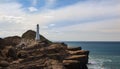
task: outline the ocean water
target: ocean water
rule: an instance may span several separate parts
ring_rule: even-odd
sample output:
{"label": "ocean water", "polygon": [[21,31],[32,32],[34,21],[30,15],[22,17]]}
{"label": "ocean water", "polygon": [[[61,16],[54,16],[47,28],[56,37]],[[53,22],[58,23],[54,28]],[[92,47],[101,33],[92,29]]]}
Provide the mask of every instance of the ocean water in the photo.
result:
{"label": "ocean water", "polygon": [[81,49],[88,50],[90,51],[89,60],[88,69],[120,69],[120,42],[64,42],[67,44],[71,47],[78,47],[79,46],[83,48]]}

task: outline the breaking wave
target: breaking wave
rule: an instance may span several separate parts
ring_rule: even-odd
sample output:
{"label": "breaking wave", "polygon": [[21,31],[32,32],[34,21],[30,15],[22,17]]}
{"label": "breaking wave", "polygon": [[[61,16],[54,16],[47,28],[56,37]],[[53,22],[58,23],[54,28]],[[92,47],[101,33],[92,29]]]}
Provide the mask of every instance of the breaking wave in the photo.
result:
{"label": "breaking wave", "polygon": [[105,68],[106,64],[104,63],[108,63],[113,61],[110,59],[103,58],[99,58],[95,57],[97,58],[93,57],[90,57],[89,60],[89,62],[87,66],[88,66],[88,69],[110,69],[106,67]]}

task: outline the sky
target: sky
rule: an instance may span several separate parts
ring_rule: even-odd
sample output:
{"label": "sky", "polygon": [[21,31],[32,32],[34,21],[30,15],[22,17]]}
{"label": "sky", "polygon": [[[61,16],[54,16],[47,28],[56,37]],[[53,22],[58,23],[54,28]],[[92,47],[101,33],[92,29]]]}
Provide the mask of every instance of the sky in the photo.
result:
{"label": "sky", "polygon": [[30,29],[35,30],[36,30],[36,24],[39,24],[40,28],[40,34],[41,34],[47,38],[47,39],[55,41],[120,41],[120,0],[0,0],[0,37],[3,38],[9,36],[19,35],[20,36],[26,31]]}

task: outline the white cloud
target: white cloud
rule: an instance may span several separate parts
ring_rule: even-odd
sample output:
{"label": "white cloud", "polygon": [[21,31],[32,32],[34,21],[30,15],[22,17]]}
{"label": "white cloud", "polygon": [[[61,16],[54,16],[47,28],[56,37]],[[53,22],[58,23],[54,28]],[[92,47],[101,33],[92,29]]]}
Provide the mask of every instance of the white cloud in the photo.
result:
{"label": "white cloud", "polygon": [[[73,22],[74,25],[74,22],[78,22],[80,20],[85,20],[93,18],[111,17],[116,16],[120,16],[120,2],[116,0],[112,1],[111,0],[107,1],[103,0],[101,2],[97,2],[98,0],[97,1],[91,0],[84,2],[80,2],[73,5],[65,6],[67,7],[62,7],[58,9],[51,10],[50,8],[54,6],[56,2],[56,0],[46,0],[46,6],[39,10],[38,9],[34,7],[37,3],[37,0],[34,0],[34,1],[32,5],[34,6],[30,7],[29,8],[29,9],[31,12],[36,11],[42,11],[39,13],[33,14],[27,13],[24,11],[21,4],[15,2],[7,3],[1,3],[0,6],[0,23],[2,23],[2,26],[6,24],[3,24],[4,21],[4,23],[6,22],[10,23],[14,26],[8,26],[7,29],[14,28],[15,33],[13,33],[13,36],[16,32],[16,34],[21,33],[26,30],[31,29],[35,29],[36,24],[40,24],[40,26],[44,26],[42,27],[47,29],[48,30],[43,30],[42,33],[49,38],[49,39],[53,39],[54,35],[56,35],[56,38],[54,39],[73,39],[71,38],[70,37],[74,36],[78,36],[77,33],[71,33],[73,34],[65,33],[65,34],[63,33],[64,36],[58,36],[54,33],[50,32],[48,25],[55,26],[56,26],[58,21],[59,22]],[[74,31],[85,31],[89,33],[89,31],[97,31],[105,33],[115,32],[119,32],[119,18],[118,20],[114,20],[112,21],[108,19],[108,21],[97,22],[97,21],[94,23],[89,23],[77,25],[72,26],[64,28],[62,29],[68,31],[70,29]],[[54,31],[57,33],[59,30],[63,30],[61,29],[56,29]],[[5,35],[1,34],[1,36],[9,35],[9,34],[7,31]],[[2,33],[5,33],[5,31],[6,30],[2,29]],[[77,39],[77,37],[73,38],[75,39]],[[51,35],[47,35],[47,34],[51,34]],[[91,38],[94,37],[93,35]],[[109,25],[109,26],[106,25],[110,24]],[[82,39],[87,39],[85,38],[84,38]],[[51,37],[51,36],[52,34],[52,38]],[[69,35],[71,36],[66,36]],[[83,36],[85,37],[84,34]],[[19,30],[18,28],[19,26]],[[116,24],[113,24],[114,23]],[[20,31],[17,31],[18,30]],[[48,32],[45,32],[46,31]],[[11,34],[12,36],[12,33]]]}
{"label": "white cloud", "polygon": [[25,15],[25,14],[22,8],[22,5],[18,3],[14,2],[9,2],[11,3],[4,3],[0,4],[0,15],[14,16],[21,16]]}
{"label": "white cloud", "polygon": [[48,26],[41,26],[41,29],[48,29]]}
{"label": "white cloud", "polygon": [[[70,38],[67,40],[94,40],[92,41],[99,40],[103,40],[103,39],[108,41],[111,40],[109,41],[114,40],[112,41],[117,40],[119,41],[120,39],[120,18],[118,19],[114,19],[101,21],[93,22],[84,23],[70,26],[61,28],[62,29],[56,29],[61,31],[65,34],[62,35],[63,38],[61,38],[65,40],[64,38]],[[61,39],[60,37],[59,39]]]}
{"label": "white cloud", "polygon": [[38,9],[34,7],[30,7],[28,8],[30,12],[34,12],[38,11]]}
{"label": "white cloud", "polygon": [[120,4],[114,5],[113,6],[109,5],[102,6],[102,5],[98,3],[98,5],[95,3],[85,2],[87,3],[81,3],[81,2],[74,5],[69,6],[62,8],[61,8],[57,10],[51,10],[47,12],[40,14],[42,13],[35,15],[34,16],[38,18],[42,16],[50,16],[53,18],[47,18],[49,19],[45,18],[46,20],[46,21],[50,22],[54,21],[69,20],[76,20],[88,18],[99,16],[99,17],[102,16],[106,16],[110,15],[108,16],[113,15],[111,16],[116,15],[120,15],[119,11],[120,12],[119,6],[120,8]]}
{"label": "white cloud", "polygon": [[1,32],[0,36],[1,34],[1,37],[9,36],[8,35],[10,36],[13,35],[21,35],[21,32],[24,31],[25,27],[25,22],[24,22],[26,19],[26,14],[21,7],[22,7],[22,5],[16,2],[8,2],[10,3],[6,2],[8,3],[1,3],[0,6],[0,25],[1,29],[0,27]]}
{"label": "white cloud", "polygon": [[31,15],[26,18],[29,20],[26,20],[30,22],[27,22],[33,25],[34,23],[34,25],[38,23],[41,25],[47,25],[54,22],[54,23],[57,22],[55,23],[62,21],[73,21],[73,22],[75,21],[88,19],[94,17],[94,18],[97,17],[105,17],[109,16],[110,17],[116,15],[114,16],[119,15],[120,15],[119,11],[120,9],[119,10],[120,5],[116,5],[110,6],[107,5],[105,6],[93,4],[89,2],[85,2],[87,3],[78,3],[74,5],[69,6],[55,10],[51,10],[47,12],[43,12],[38,14]]}
{"label": "white cloud", "polygon": [[35,7],[37,4],[38,0],[31,0],[31,7],[28,7],[28,10],[31,12],[35,12],[39,10]]}
{"label": "white cloud", "polygon": [[120,5],[107,6],[97,5],[93,3],[87,2],[89,3],[80,3],[70,6],[63,8],[62,8],[58,10],[51,11],[50,15],[53,15],[55,20],[59,20],[57,19],[62,20],[78,20],[88,18],[94,17],[98,17],[99,15],[99,17],[103,16],[114,15],[120,15],[119,11],[120,12],[119,6],[120,8]]}
{"label": "white cloud", "polygon": [[51,24],[48,26],[52,26],[51,27],[55,26],[55,24]]}
{"label": "white cloud", "polygon": [[1,15],[0,18],[1,21],[6,21],[15,23],[19,23],[23,22],[24,18],[22,17],[17,16],[19,17],[15,16],[13,16]]}
{"label": "white cloud", "polygon": [[105,33],[116,33],[114,32],[119,33],[120,31],[120,18],[118,19],[104,20],[103,21],[91,22],[79,24],[74,25],[62,28],[63,29],[59,29],[59,30],[66,31],[73,31],[86,32],[100,32],[104,34]]}
{"label": "white cloud", "polygon": [[111,4],[105,5],[98,3],[87,2],[83,3],[82,4],[81,2],[70,6],[65,7],[55,10],[49,10],[49,11],[38,14],[33,15],[30,19],[30,20],[33,19],[33,22],[38,23],[42,23],[44,24],[53,22],[66,21],[75,21],[88,19],[93,18],[94,18],[98,17],[96,18],[107,17],[105,18],[115,16],[120,16],[120,12],[119,14],[120,11],[119,6],[120,8],[120,4],[112,5],[111,7]]}

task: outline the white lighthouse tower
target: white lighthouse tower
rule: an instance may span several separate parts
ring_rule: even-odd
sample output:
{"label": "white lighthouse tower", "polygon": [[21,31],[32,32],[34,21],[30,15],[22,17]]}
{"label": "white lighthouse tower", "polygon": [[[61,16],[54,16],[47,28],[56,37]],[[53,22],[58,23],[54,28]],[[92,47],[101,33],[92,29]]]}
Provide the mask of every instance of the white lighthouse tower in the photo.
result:
{"label": "white lighthouse tower", "polygon": [[39,41],[40,39],[39,28],[39,24],[37,24],[36,33],[36,35],[35,40]]}

